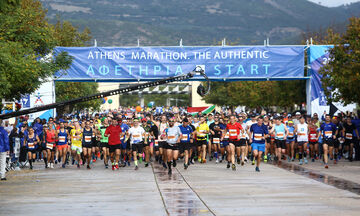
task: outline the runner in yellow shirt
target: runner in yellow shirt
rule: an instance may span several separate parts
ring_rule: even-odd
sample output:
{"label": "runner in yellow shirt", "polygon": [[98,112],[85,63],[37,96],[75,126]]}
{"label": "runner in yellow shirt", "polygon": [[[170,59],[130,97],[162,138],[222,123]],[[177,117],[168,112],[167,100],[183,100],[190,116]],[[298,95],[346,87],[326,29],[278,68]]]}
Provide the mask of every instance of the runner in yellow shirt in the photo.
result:
{"label": "runner in yellow shirt", "polygon": [[72,143],[71,147],[73,159],[74,157],[77,162],[77,167],[80,168],[80,155],[82,152],[82,131],[78,121],[74,123],[75,127],[75,128],[71,130],[70,134],[71,138],[71,143]]}

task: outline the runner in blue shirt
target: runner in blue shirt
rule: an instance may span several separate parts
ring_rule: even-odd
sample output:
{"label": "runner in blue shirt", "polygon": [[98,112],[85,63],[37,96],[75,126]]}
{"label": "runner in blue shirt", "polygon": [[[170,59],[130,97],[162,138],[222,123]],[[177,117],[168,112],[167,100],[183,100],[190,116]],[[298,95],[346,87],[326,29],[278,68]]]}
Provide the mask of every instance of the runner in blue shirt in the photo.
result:
{"label": "runner in blue shirt", "polygon": [[189,165],[189,155],[190,143],[190,139],[193,135],[193,131],[191,127],[190,125],[189,127],[189,120],[186,118],[183,119],[183,124],[179,126],[181,132],[180,149],[180,154],[184,154],[184,169],[187,169]]}
{"label": "runner in blue shirt", "polygon": [[265,152],[265,139],[268,135],[268,131],[267,127],[263,123],[263,117],[259,117],[257,123],[258,124],[253,124],[250,128],[250,134],[249,134],[251,146],[253,153],[253,154],[257,161],[255,171],[260,172],[260,169],[259,169],[262,153]]}
{"label": "runner in blue shirt", "polygon": [[333,153],[334,141],[336,138],[338,132],[337,130],[337,126],[331,122],[331,118],[330,115],[327,114],[325,118],[325,122],[320,126],[320,130],[318,135],[319,137],[322,132],[323,140],[323,145],[324,157],[325,167],[327,170],[328,166],[328,153],[329,153],[331,158],[333,157]]}

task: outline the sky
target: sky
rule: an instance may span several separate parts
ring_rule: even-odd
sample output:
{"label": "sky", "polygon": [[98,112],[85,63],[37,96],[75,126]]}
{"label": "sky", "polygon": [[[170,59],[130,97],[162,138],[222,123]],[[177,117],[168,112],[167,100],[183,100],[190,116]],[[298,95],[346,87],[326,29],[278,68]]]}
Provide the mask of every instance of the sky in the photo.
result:
{"label": "sky", "polygon": [[321,2],[321,5],[329,7],[334,7],[349,3],[358,2],[360,2],[360,0],[307,0],[309,1],[317,3]]}

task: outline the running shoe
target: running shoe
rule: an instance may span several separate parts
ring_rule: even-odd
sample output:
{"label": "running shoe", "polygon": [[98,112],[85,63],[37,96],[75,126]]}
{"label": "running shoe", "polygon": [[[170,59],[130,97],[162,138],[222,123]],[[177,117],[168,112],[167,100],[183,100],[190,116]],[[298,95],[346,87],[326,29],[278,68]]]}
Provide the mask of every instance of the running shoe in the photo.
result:
{"label": "running shoe", "polygon": [[138,166],[135,166],[135,170],[138,170]]}
{"label": "running shoe", "polygon": [[304,160],[300,159],[299,165],[303,165],[303,161]]}
{"label": "running shoe", "polygon": [[145,164],[145,167],[148,167],[149,165],[149,163],[147,161]]}
{"label": "running shoe", "polygon": [[173,167],[176,167],[177,163],[176,164],[176,160],[173,160]]}
{"label": "running shoe", "polygon": [[268,160],[267,159],[267,155],[264,155],[264,161],[266,164]]}
{"label": "running shoe", "polygon": [[118,171],[119,170],[119,166],[117,162],[116,164],[115,167]]}
{"label": "running shoe", "polygon": [[75,161],[76,160],[72,159],[72,165],[74,165]]}
{"label": "running shoe", "polygon": [[58,162],[57,158],[55,161],[55,164],[59,163]]}
{"label": "running shoe", "polygon": [[87,165],[87,169],[91,169],[90,165]]}
{"label": "running shoe", "polygon": [[115,170],[115,165],[112,165],[112,170]]}
{"label": "running shoe", "polygon": [[230,162],[227,163],[227,167],[229,170],[230,166]]}
{"label": "running shoe", "polygon": [[206,159],[205,159],[201,161],[203,162],[201,163],[206,163]]}
{"label": "running shoe", "polygon": [[235,164],[232,164],[232,170],[235,171],[236,171],[236,167]]}
{"label": "running shoe", "polygon": [[244,161],[247,163],[248,161],[248,159],[245,155]]}
{"label": "running shoe", "polygon": [[185,162],[184,164],[184,168],[185,170],[189,167],[188,166]]}
{"label": "running shoe", "polygon": [[244,161],[241,161],[241,166],[244,166]]}
{"label": "running shoe", "polygon": [[325,163],[325,168],[328,169],[328,165],[326,164]]}
{"label": "running shoe", "polygon": [[216,159],[216,164],[220,163],[219,162],[219,159]]}
{"label": "running shoe", "polygon": [[198,159],[199,164],[200,162],[201,164],[201,160],[202,161],[200,157]]}
{"label": "running shoe", "polygon": [[253,158],[252,163],[252,165],[255,165],[255,160]]}
{"label": "running shoe", "polygon": [[191,159],[190,162],[190,164],[194,164],[194,159]]}
{"label": "running shoe", "polygon": [[81,169],[80,168],[80,165],[78,164],[77,163],[77,168]]}
{"label": "running shoe", "polygon": [[291,160],[293,163],[295,159],[293,156]]}
{"label": "running shoe", "polygon": [[95,163],[96,161],[96,159],[91,160]]}
{"label": "running shoe", "polygon": [[66,164],[65,162],[63,165],[62,163],[62,168],[65,168]]}
{"label": "running shoe", "polygon": [[255,170],[256,172],[260,172],[260,171],[259,167],[256,167]]}
{"label": "running shoe", "polygon": [[108,169],[108,164],[106,164],[105,167],[105,169]]}
{"label": "running shoe", "polygon": [[304,158],[305,165],[306,164],[308,164],[308,162],[307,158]]}
{"label": "running shoe", "polygon": [[240,164],[240,158],[238,156],[237,160],[237,163]]}

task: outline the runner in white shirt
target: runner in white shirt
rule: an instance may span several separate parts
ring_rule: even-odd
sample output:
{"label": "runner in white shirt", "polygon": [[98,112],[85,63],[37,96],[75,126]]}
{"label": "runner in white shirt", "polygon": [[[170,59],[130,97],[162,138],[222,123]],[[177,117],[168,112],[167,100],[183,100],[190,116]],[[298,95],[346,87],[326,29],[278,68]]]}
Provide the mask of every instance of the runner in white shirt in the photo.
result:
{"label": "runner in white shirt", "polygon": [[[306,156],[307,156],[306,153],[308,141],[308,132],[309,132],[308,128],[308,124],[305,123],[305,119],[302,115],[300,118],[300,123],[295,126],[295,130],[297,135],[297,140],[299,152],[299,161],[300,159],[299,165],[302,165],[304,161],[306,165],[308,162]],[[301,158],[305,157],[304,158],[304,159]]]}
{"label": "runner in white shirt", "polygon": [[134,119],[134,126],[129,129],[128,134],[130,137],[130,143],[133,154],[134,161],[135,165],[135,170],[138,170],[138,162],[137,158],[138,154],[142,154],[142,151],[144,146],[144,142],[145,132],[144,128],[139,125],[139,121],[138,119]]}

